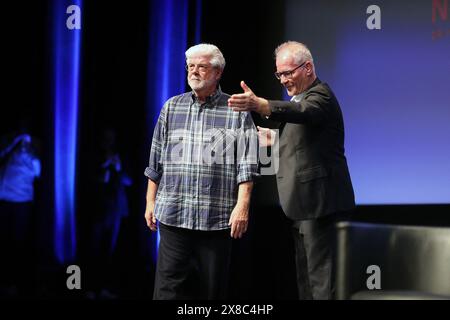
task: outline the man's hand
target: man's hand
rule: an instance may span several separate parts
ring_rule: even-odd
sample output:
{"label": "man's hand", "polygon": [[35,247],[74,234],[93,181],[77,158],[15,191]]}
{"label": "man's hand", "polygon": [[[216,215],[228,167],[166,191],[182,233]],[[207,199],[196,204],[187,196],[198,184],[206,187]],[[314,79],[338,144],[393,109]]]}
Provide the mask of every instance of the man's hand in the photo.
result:
{"label": "man's hand", "polygon": [[147,226],[151,229],[149,230],[156,231],[157,229],[156,218],[154,214],[154,209],[155,203],[153,202],[148,202],[146,207],[145,214],[145,219],[147,223]]}
{"label": "man's hand", "polygon": [[238,112],[241,111],[253,111],[261,114],[262,115],[267,116],[271,113],[268,101],[255,95],[251,89],[246,85],[244,81],[241,81],[240,85],[244,91],[244,93],[232,95],[228,101],[228,106],[232,108],[233,110]]}
{"label": "man's hand", "polygon": [[264,147],[273,146],[275,142],[276,133],[275,131],[268,128],[261,127],[257,126],[258,130],[258,138],[260,147]]}
{"label": "man's hand", "polygon": [[241,238],[243,234],[247,231],[248,223],[248,216],[249,210],[248,206],[244,206],[238,203],[233,210],[230,217],[229,224],[227,225],[231,225],[231,237],[237,239],[237,238]]}

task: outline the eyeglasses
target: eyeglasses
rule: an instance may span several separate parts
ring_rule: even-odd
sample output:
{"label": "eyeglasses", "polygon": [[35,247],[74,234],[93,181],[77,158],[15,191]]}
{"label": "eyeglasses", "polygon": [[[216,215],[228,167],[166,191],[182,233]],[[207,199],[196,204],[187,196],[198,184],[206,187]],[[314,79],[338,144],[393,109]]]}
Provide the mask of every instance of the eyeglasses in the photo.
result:
{"label": "eyeglasses", "polygon": [[274,73],[275,77],[279,80],[284,76],[285,78],[290,79],[292,78],[293,74],[295,71],[296,70],[304,65],[307,61],[306,61],[302,63],[302,64],[291,70],[286,71],[282,72],[276,72]]}
{"label": "eyeglasses", "polygon": [[186,64],[185,69],[189,72],[193,72],[197,66],[198,71],[203,73],[207,71],[210,67],[211,66],[201,64],[195,65],[197,64]]}

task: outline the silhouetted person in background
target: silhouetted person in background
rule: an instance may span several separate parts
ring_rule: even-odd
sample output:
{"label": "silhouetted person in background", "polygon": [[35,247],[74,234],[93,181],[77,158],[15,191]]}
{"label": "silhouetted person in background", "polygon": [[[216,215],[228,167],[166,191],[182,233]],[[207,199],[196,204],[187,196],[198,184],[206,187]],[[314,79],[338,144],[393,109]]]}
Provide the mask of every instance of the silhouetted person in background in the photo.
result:
{"label": "silhouetted person in background", "polygon": [[113,257],[116,250],[118,238],[122,221],[129,213],[128,201],[126,191],[126,187],[132,185],[132,180],[124,171],[123,164],[117,148],[116,134],[114,130],[110,129],[106,129],[102,131],[100,138],[100,157],[97,163],[97,174],[95,177],[95,210],[93,211],[92,224],[91,257],[94,271],[93,275],[92,288],[93,292],[89,292],[89,298],[93,298],[108,299],[116,297],[111,291],[113,286],[112,279],[114,279],[113,270]]}
{"label": "silhouetted person in background", "polygon": [[23,131],[14,135],[0,150],[0,248],[1,252],[0,275],[0,296],[14,297],[27,295],[32,287],[32,269],[33,247],[31,239],[33,221],[32,210],[32,205],[34,198],[34,181],[41,175],[41,166],[34,140],[27,132]]}

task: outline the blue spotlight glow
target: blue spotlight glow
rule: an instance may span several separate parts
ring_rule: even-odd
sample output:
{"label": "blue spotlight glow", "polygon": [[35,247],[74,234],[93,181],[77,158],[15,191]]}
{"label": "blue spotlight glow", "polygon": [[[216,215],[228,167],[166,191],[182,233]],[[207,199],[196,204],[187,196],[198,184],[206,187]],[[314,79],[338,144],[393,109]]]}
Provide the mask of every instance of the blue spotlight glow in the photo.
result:
{"label": "blue spotlight glow", "polygon": [[[187,48],[188,12],[188,0],[169,0],[165,1],[152,1],[150,8],[150,13],[151,17],[148,66],[148,73],[147,116],[148,136],[151,137],[161,109],[165,101],[172,96],[183,93],[186,89],[185,59],[184,54]],[[159,233],[157,233],[153,250],[153,257],[156,258],[159,244]]]}
{"label": "blue spotlight glow", "polygon": [[70,15],[65,12],[70,5],[76,5],[81,8],[81,0],[59,0],[54,2],[53,15],[53,56],[54,70],[53,77],[54,99],[53,103],[54,113],[54,202],[55,217],[54,232],[54,247],[56,256],[60,264],[75,259],[76,248],[75,227],[75,185],[78,108],[78,89],[80,56],[80,47],[81,29],[69,30],[66,25],[66,20]]}

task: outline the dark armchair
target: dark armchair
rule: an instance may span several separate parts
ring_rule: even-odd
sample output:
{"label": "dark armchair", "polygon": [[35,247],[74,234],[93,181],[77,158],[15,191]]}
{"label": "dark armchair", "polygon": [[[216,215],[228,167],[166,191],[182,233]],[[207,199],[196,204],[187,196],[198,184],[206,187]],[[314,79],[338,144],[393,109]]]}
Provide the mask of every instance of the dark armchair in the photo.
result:
{"label": "dark armchair", "polygon": [[[337,299],[374,299],[378,300],[445,299],[450,299],[450,228],[405,226],[347,222],[339,222],[337,226],[337,282],[336,291]],[[372,288],[379,285],[380,289]]]}

